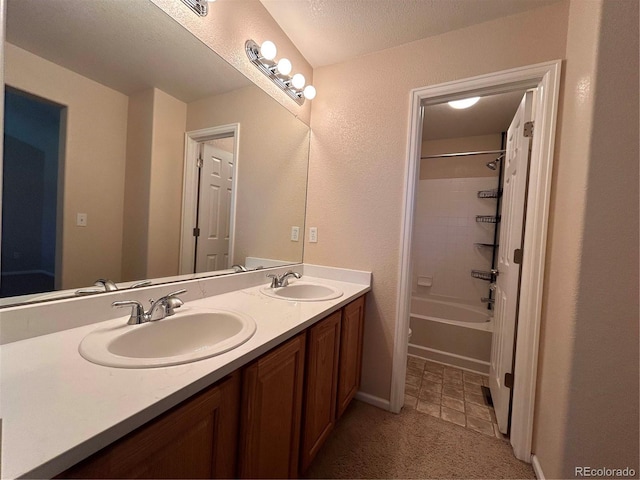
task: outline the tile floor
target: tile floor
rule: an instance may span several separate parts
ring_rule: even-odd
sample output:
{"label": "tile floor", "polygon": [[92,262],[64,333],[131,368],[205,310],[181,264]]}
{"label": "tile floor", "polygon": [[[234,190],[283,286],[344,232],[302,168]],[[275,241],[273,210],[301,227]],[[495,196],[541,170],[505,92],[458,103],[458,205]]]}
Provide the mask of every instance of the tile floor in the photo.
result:
{"label": "tile floor", "polygon": [[476,374],[415,357],[408,356],[404,407],[415,409],[419,412],[434,416],[480,433],[506,440],[506,437],[499,432],[493,407],[486,405],[482,393],[481,386],[488,386],[488,377],[480,374]]}

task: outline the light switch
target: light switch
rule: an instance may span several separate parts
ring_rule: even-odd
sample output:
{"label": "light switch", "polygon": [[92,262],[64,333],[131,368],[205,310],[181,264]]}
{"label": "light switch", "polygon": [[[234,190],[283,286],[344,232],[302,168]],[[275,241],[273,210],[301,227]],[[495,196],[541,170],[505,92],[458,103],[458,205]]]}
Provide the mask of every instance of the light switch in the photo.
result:
{"label": "light switch", "polygon": [[86,227],[87,225],[87,214],[85,213],[77,213],[77,218],[76,225],[82,227]]}
{"label": "light switch", "polygon": [[299,236],[300,228],[297,226],[292,226],[291,229],[291,241],[295,241],[295,242],[299,241]]}
{"label": "light switch", "polygon": [[317,227],[310,227],[309,232],[309,242],[312,243],[317,243],[318,241],[318,231]]}

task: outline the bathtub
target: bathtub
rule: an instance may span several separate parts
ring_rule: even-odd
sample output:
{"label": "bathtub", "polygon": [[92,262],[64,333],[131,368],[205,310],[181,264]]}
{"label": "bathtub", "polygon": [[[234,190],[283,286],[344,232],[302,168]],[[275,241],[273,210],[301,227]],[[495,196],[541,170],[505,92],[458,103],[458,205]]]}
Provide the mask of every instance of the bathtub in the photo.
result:
{"label": "bathtub", "polygon": [[491,344],[493,325],[491,317],[491,311],[467,305],[428,298],[414,297],[411,300],[410,326],[412,333],[409,345],[409,354],[415,356],[473,371],[484,374],[488,374],[491,349]]}

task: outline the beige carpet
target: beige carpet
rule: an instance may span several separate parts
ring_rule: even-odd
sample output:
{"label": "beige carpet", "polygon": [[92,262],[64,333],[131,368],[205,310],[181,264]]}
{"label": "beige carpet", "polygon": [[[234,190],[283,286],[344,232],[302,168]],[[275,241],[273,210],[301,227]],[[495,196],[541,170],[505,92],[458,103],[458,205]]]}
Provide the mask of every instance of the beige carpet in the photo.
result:
{"label": "beige carpet", "polygon": [[505,441],[475,432],[437,418],[405,408],[399,416],[354,400],[306,473],[306,478],[477,478],[489,479],[506,478],[535,478],[532,467],[514,457],[510,445]]}

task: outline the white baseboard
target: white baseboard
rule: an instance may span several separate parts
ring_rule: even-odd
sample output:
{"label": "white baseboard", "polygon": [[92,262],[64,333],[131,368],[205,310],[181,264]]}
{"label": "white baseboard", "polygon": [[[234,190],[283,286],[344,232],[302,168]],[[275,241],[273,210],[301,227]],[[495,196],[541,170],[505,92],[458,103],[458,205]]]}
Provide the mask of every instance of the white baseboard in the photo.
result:
{"label": "white baseboard", "polygon": [[532,464],[534,471],[535,474],[538,480],[545,480],[546,477],[545,477],[541,466],[537,456],[534,453],[532,456]]}
{"label": "white baseboard", "polygon": [[361,391],[358,391],[355,396],[356,399],[372,405],[385,410],[390,411],[390,401],[376,396],[365,393]]}

